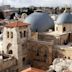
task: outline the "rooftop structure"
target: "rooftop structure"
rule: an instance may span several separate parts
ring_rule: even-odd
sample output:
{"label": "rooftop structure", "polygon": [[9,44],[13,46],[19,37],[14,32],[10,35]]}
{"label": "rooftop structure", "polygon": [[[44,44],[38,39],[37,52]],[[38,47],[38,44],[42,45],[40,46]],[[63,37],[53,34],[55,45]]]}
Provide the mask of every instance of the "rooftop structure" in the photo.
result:
{"label": "rooftop structure", "polygon": [[23,21],[30,24],[31,24],[31,30],[34,32],[44,32],[49,30],[49,28],[53,28],[54,24],[54,23],[52,19],[47,13],[41,12],[35,12],[31,14]]}
{"label": "rooftop structure", "polygon": [[29,67],[31,68],[28,68],[20,72],[45,72],[45,71],[41,69],[33,68]]}
{"label": "rooftop structure", "polygon": [[65,8],[64,12],[61,14],[59,16],[56,22],[58,24],[71,24],[72,22],[72,14],[70,13],[70,9],[69,8]]}
{"label": "rooftop structure", "polygon": [[6,25],[6,27],[21,27],[31,25],[29,24],[18,21],[15,22],[13,22]]}
{"label": "rooftop structure", "polygon": [[56,22],[58,24],[65,24],[70,23],[71,25],[72,21],[72,14],[70,13],[63,13],[60,15],[59,16]]}

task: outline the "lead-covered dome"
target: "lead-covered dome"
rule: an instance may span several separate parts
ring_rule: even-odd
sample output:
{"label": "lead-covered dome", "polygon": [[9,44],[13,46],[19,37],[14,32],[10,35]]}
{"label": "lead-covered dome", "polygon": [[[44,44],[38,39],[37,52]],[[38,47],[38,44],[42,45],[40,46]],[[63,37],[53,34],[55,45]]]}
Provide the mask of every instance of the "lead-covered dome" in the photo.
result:
{"label": "lead-covered dome", "polygon": [[62,14],[58,16],[58,18],[56,22],[58,24],[67,24],[72,23],[72,14],[70,13],[62,13]]}
{"label": "lead-covered dome", "polygon": [[54,23],[54,22],[50,16],[46,13],[40,12],[35,12],[31,14],[27,17],[26,18],[24,21],[25,22],[31,24],[31,30],[34,32],[44,32],[48,30],[49,28],[53,27]]}

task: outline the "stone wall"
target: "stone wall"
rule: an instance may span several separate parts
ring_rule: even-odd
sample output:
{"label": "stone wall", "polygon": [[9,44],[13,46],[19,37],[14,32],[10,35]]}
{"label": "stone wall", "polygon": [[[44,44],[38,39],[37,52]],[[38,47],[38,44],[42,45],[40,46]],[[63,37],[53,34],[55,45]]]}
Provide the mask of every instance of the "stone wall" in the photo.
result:
{"label": "stone wall", "polygon": [[62,58],[66,57],[67,58],[72,59],[72,47],[68,45],[60,45],[62,46],[57,45],[56,48],[56,50],[55,50],[57,54],[57,57],[62,57]]}
{"label": "stone wall", "polygon": [[38,40],[50,42],[52,41],[56,41],[56,38],[52,35],[47,35],[44,33],[39,33],[38,36]]}
{"label": "stone wall", "polygon": [[33,67],[35,67],[43,69],[48,69],[48,67],[52,62],[53,50],[52,52],[53,46],[53,42],[39,41],[33,41],[32,40],[24,42],[23,55],[24,58],[24,54],[25,50],[24,48],[26,48],[26,50],[27,56],[25,58],[26,62],[25,60],[26,63],[24,64],[28,64],[32,66]]}
{"label": "stone wall", "polygon": [[12,57],[13,58],[9,57],[11,58],[4,59],[0,61],[0,72],[13,72],[11,71],[16,72],[17,67],[16,69],[17,65],[17,60],[16,59]]}

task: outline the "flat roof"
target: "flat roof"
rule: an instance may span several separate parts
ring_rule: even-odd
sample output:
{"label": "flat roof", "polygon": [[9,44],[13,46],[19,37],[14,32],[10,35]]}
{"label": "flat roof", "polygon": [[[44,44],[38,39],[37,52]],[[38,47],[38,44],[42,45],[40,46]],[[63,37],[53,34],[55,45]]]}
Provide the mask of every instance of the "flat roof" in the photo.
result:
{"label": "flat roof", "polygon": [[61,33],[63,32],[51,31],[53,32],[45,32],[42,34],[47,35],[58,36],[70,33],[72,32],[65,32]]}
{"label": "flat roof", "polygon": [[55,46],[61,49],[68,48],[66,49],[71,49],[72,51],[72,42],[71,44],[63,45],[57,45]]}

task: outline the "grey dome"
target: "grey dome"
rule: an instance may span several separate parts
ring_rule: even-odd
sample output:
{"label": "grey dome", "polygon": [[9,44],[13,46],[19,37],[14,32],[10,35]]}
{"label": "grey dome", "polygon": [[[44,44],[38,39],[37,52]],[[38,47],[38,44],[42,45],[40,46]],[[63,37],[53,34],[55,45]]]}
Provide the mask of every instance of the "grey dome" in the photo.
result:
{"label": "grey dome", "polygon": [[60,15],[59,16],[56,22],[58,24],[63,24],[72,23],[72,14],[68,13],[63,13]]}
{"label": "grey dome", "polygon": [[34,32],[44,32],[48,30],[49,28],[53,27],[54,23],[54,22],[51,18],[47,13],[35,12],[31,14],[23,21],[30,24],[31,24],[31,30]]}

